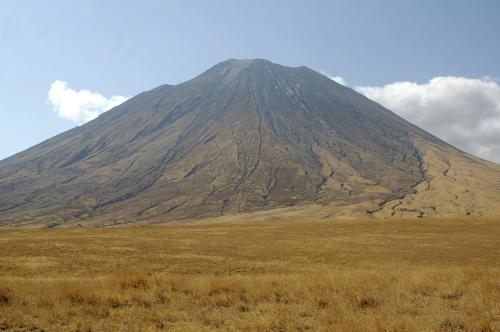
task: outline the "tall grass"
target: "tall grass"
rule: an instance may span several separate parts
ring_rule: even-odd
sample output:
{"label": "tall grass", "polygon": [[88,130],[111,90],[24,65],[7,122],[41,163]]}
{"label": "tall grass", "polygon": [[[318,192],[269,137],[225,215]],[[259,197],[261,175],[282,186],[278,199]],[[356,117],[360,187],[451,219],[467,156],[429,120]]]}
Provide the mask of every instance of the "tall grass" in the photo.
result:
{"label": "tall grass", "polygon": [[342,223],[287,223],[263,225],[226,225],[95,230],[5,231],[0,234],[0,248],[4,254],[0,259],[0,330],[25,331],[209,331],[213,330],[286,331],[500,331],[500,280],[498,227],[496,222],[478,222],[475,229],[471,224],[458,222],[400,223],[352,222]]}

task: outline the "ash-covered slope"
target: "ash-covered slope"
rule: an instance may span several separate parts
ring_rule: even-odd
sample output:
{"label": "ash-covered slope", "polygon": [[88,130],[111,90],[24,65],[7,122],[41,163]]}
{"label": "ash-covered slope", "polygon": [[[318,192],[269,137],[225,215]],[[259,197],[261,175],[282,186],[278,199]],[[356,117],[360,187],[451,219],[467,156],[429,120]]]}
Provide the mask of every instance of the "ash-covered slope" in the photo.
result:
{"label": "ash-covered slope", "polygon": [[[145,220],[164,221],[188,217],[212,216],[290,206],[316,204],[329,207],[360,206],[356,213],[372,215],[382,212],[386,206],[417,193],[418,186],[430,182],[428,165],[424,157],[430,147],[451,154],[468,165],[483,165],[495,184],[500,182],[498,167],[465,155],[405,121],[386,109],[355,92],[306,67],[291,68],[260,60],[228,60],[217,65],[194,79],[176,86],[165,85],[139,95],[92,121],[0,162],[0,224],[42,223],[56,225],[74,222],[119,223]],[[434,207],[423,215],[440,213],[438,209]],[[492,191],[493,199],[499,192],[497,188]],[[403,215],[390,212],[387,216]]]}

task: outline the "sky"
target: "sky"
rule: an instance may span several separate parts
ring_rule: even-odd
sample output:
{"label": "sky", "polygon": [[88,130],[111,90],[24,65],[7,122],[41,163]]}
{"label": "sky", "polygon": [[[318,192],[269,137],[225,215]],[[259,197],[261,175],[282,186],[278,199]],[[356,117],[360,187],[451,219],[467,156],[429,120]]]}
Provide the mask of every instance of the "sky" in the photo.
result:
{"label": "sky", "polygon": [[219,62],[231,58],[263,58],[289,66],[306,65],[366,95],[428,131],[468,152],[500,163],[500,0],[467,0],[301,1],[256,0],[252,1],[156,1],[98,0],[72,1],[2,0],[0,4],[0,160],[95,117],[138,93],[166,83],[176,84],[190,79]]}

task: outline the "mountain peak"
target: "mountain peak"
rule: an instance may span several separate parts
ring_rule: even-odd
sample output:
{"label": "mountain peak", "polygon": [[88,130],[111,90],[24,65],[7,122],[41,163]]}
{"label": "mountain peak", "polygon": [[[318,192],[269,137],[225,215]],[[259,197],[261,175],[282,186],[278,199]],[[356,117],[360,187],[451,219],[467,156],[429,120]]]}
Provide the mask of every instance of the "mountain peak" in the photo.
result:
{"label": "mountain peak", "polygon": [[227,63],[231,65],[244,65],[257,64],[261,64],[278,65],[268,60],[260,58],[254,58],[252,59],[229,59],[222,62],[223,63]]}
{"label": "mountain peak", "polygon": [[269,70],[274,69],[275,71],[286,70],[293,70],[299,68],[308,68],[306,67],[290,67],[277,64],[265,59],[259,58],[252,59],[229,59],[221,62],[216,65],[209,70],[213,69],[222,70],[233,70],[239,72],[244,69],[249,68],[253,71],[264,70],[268,69]]}

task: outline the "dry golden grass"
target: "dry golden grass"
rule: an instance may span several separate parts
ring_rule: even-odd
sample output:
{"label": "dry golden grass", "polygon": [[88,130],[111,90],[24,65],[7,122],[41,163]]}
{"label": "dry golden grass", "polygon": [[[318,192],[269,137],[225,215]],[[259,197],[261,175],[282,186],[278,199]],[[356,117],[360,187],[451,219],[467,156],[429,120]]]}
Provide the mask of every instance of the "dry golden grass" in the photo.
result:
{"label": "dry golden grass", "polygon": [[300,330],[333,331],[500,331],[500,222],[496,220],[423,220],[348,220],[232,223],[96,229],[0,230],[0,330],[27,331],[147,331],[165,330],[186,331],[237,330],[295,331]]}

